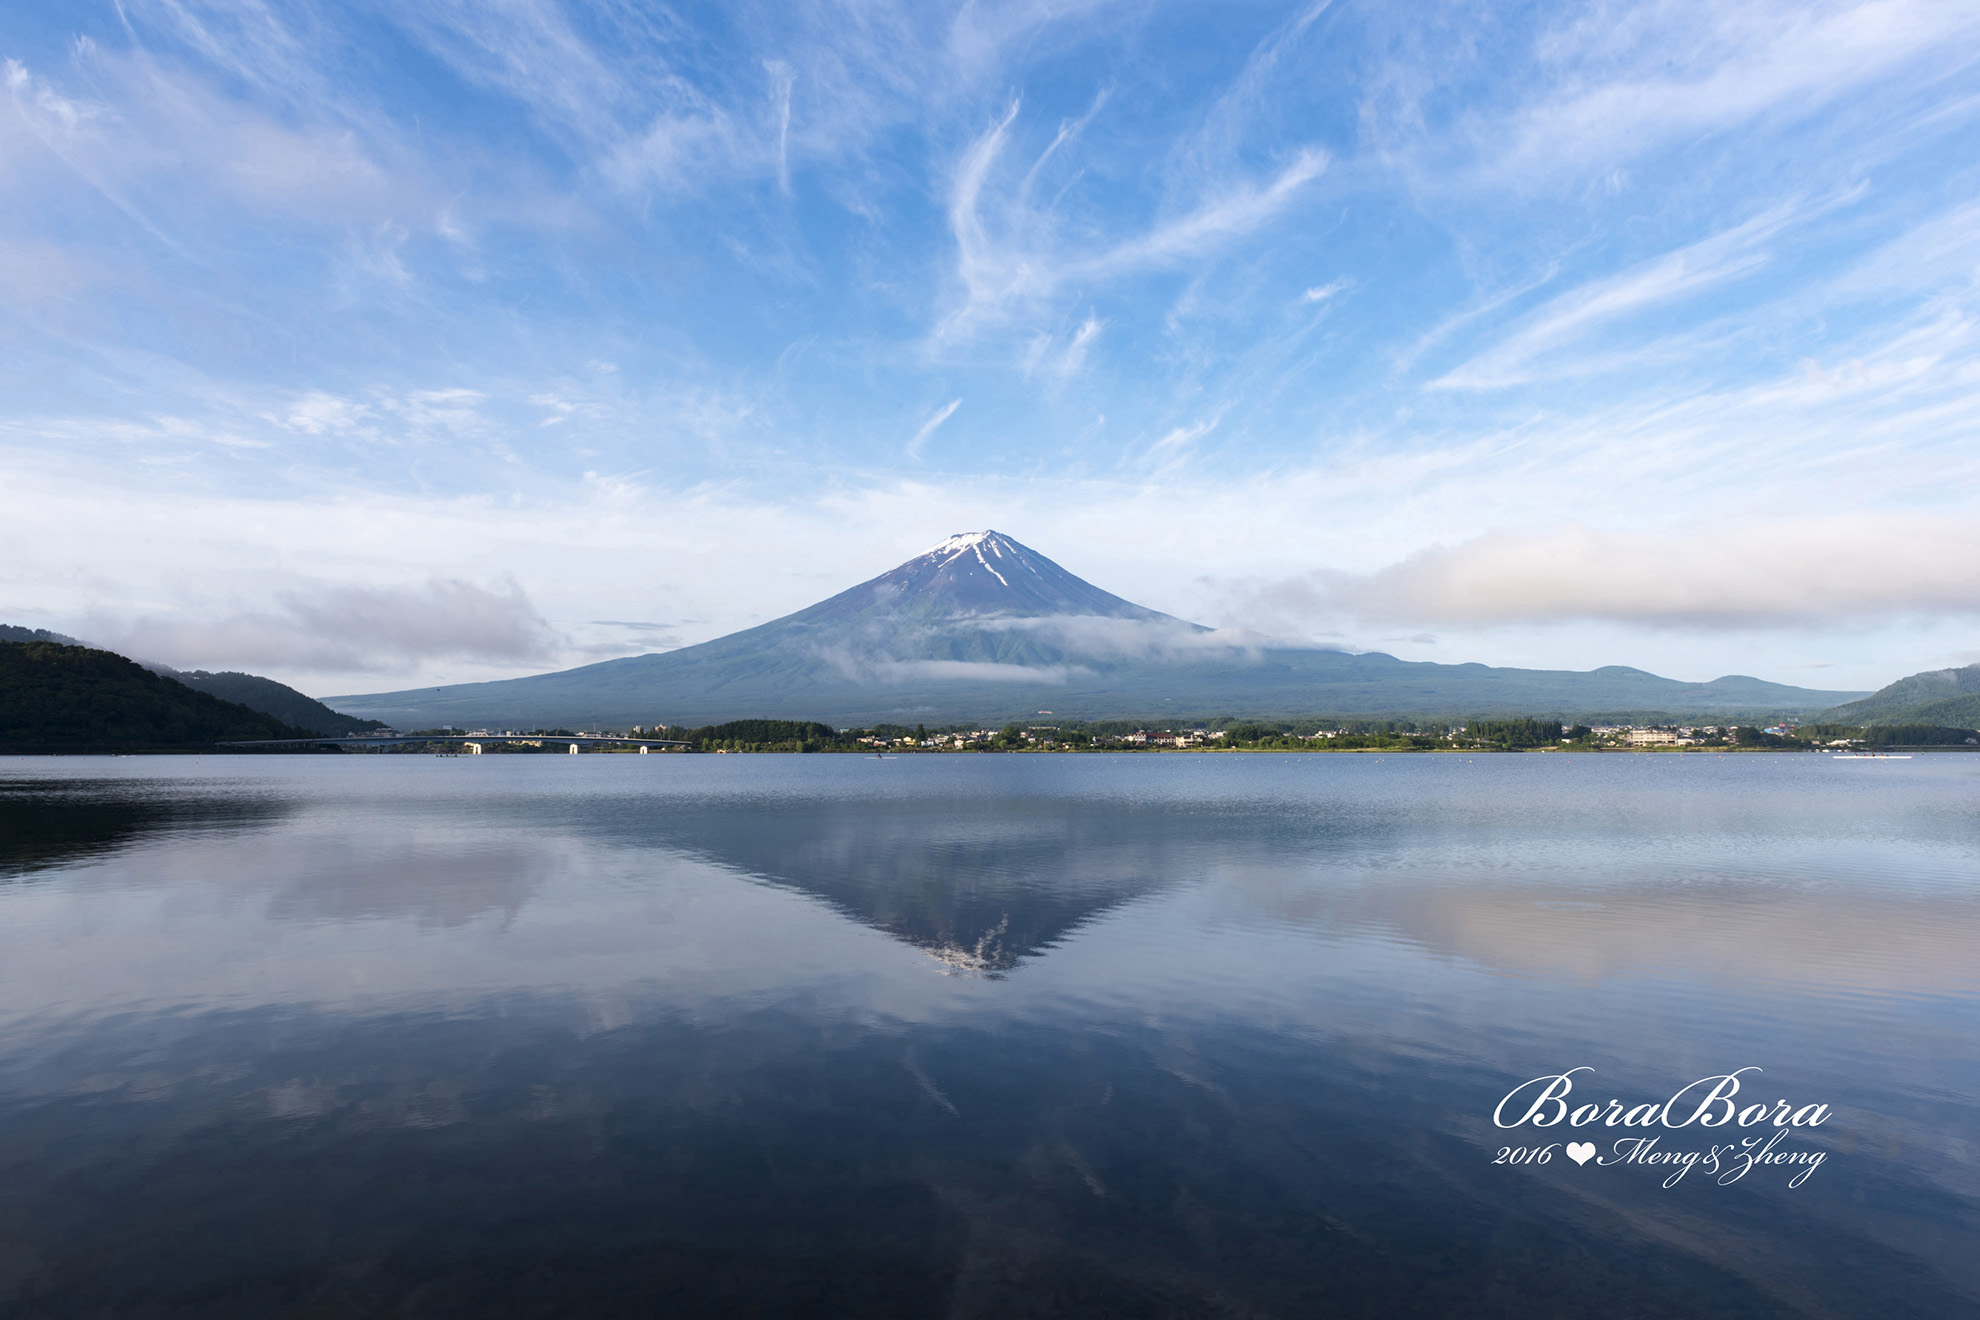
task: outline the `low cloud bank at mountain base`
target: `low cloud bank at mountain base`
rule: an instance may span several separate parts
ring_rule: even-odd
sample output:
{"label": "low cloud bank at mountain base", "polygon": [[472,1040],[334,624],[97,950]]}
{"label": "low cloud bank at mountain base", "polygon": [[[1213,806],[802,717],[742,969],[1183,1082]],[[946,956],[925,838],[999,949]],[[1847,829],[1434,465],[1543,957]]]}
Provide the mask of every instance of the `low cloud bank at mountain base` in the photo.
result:
{"label": "low cloud bank at mountain base", "polygon": [[[1325,475],[1290,473],[1276,483],[1135,492],[1101,483],[1060,489],[1026,481],[892,482],[854,489],[828,482],[815,504],[791,514],[727,488],[684,499],[645,487],[544,497],[511,509],[471,500],[323,502],[287,512],[278,502],[195,495],[149,508],[116,491],[53,494],[29,481],[0,540],[13,559],[15,623],[32,623],[186,669],[250,669],[315,693],[412,688],[541,672],[717,637],[790,612],[919,548],[900,544],[901,508],[922,526],[1012,520],[1051,530],[1051,547],[1068,562],[1102,566],[1111,587],[1173,615],[1217,625],[1220,648],[1234,631],[1424,660],[1583,670],[1619,659],[1656,672],[1706,677],[1729,670],[1867,691],[1908,672],[1974,660],[1972,585],[1962,566],[1977,548],[1972,533],[1928,516],[1697,521],[1680,531],[1629,533],[1548,523],[1518,532],[1471,538],[1455,515],[1444,548],[1413,558],[1406,537],[1349,537],[1347,505],[1379,506],[1386,471],[1353,464]],[[265,567],[243,570],[228,543],[174,543],[186,522],[270,526]],[[100,577],[108,559],[148,578],[143,588],[78,609],[55,586],[79,564]],[[439,577],[405,583],[389,563],[398,556],[449,563]],[[495,601],[448,601],[431,583],[468,582]],[[377,620],[329,604],[369,597],[384,605]],[[473,573],[449,556],[477,543]],[[451,627],[422,629],[427,613]],[[1568,516],[1596,516],[1570,502]]]}
{"label": "low cloud bank at mountain base", "polygon": [[466,581],[438,579],[414,586],[379,587],[315,584],[278,593],[276,609],[240,613],[209,625],[173,617],[143,616],[124,624],[106,621],[91,630],[93,637],[123,653],[177,665],[199,665],[221,655],[229,665],[355,673],[399,672],[432,659],[459,658],[520,664],[546,662],[556,654],[558,639],[514,581],[492,588]]}
{"label": "low cloud bank at mountain base", "polygon": [[1084,719],[1319,714],[1338,715],[1750,711],[1811,713],[1863,694],[1804,689],[1736,676],[1690,685],[1619,665],[1581,673],[1406,662],[1380,653],[1355,654],[1212,630],[1145,608],[1096,587],[1005,535],[988,531],[955,536],[889,572],[784,618],[700,645],[521,679],[326,699],[336,709],[402,727],[568,724],[699,723],[742,716],[827,720],[834,723],[996,721],[1040,715]]}
{"label": "low cloud bank at mountain base", "polygon": [[1970,568],[1980,560],[1980,532],[1966,518],[1825,516],[1715,524],[1675,533],[1616,533],[1572,525],[1533,532],[1495,532],[1454,546],[1429,548],[1373,572],[1320,571],[1240,588],[1270,616],[1310,622],[1347,618],[1403,625],[1478,626],[1548,624],[1590,620],[1716,631],[1946,616],[1980,618],[1980,579]]}

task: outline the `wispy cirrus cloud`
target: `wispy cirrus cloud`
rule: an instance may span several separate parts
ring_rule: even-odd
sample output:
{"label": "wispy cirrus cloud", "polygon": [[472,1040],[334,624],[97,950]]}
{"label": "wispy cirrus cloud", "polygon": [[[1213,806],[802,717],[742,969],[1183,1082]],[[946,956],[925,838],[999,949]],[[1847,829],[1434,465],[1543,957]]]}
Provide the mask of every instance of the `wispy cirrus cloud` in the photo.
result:
{"label": "wispy cirrus cloud", "polygon": [[1219,179],[1198,202],[1135,231],[1075,240],[1051,204],[1039,205],[1030,199],[1036,168],[1067,140],[1063,127],[1013,189],[997,191],[998,173],[1022,107],[1014,101],[998,122],[974,140],[961,157],[949,195],[948,218],[956,249],[955,275],[962,296],[937,329],[937,339],[966,337],[982,326],[1034,308],[1073,284],[1096,283],[1207,258],[1221,247],[1254,233],[1282,215],[1306,186],[1324,173],[1331,157],[1313,145],[1297,147],[1276,171],[1261,178]]}
{"label": "wispy cirrus cloud", "polygon": [[1334,0],[1308,0],[1254,46],[1245,61],[1209,105],[1197,130],[1177,153],[1179,165],[1195,176],[1214,178],[1226,172],[1230,161],[1241,156],[1248,144],[1260,134],[1260,121],[1274,119],[1281,111],[1287,77],[1298,77],[1296,69],[1289,71],[1286,65],[1296,54],[1316,23],[1333,7]]}
{"label": "wispy cirrus cloud", "polygon": [[[571,11],[548,0],[511,0],[497,5],[442,1],[401,11],[397,21],[459,77],[526,107],[541,125],[565,139],[592,144],[617,140],[624,132],[638,101],[626,65],[605,55],[573,25]],[[651,94],[660,100],[690,92],[664,64],[642,70],[657,83]],[[648,56],[654,45],[627,31],[627,51]],[[652,20],[631,20],[650,35]]]}
{"label": "wispy cirrus cloud", "polygon": [[216,200],[292,219],[373,222],[417,215],[433,204],[433,195],[413,170],[394,170],[380,163],[378,145],[340,119],[297,120],[216,92],[207,82],[157,58],[87,46],[77,52],[74,68],[85,86],[67,89],[15,59],[5,65],[13,132],[30,138],[87,184],[175,246],[195,241],[177,221],[190,209],[205,214]]}
{"label": "wispy cirrus cloud", "polygon": [[909,458],[918,458],[927,441],[960,407],[963,400],[957,397],[933,411],[916,430],[904,450]]}
{"label": "wispy cirrus cloud", "polygon": [[1505,120],[1474,130],[1506,144],[1482,153],[1482,166],[1492,177],[1529,178],[1639,158],[1681,138],[1730,130],[1764,116],[1804,117],[1901,67],[1923,63],[1939,76],[1972,64],[1980,14],[1956,0],[1846,0],[1842,3],[1727,5],[1668,0],[1664,3],[1575,7],[1537,43],[1541,89]]}
{"label": "wispy cirrus cloud", "polygon": [[1691,297],[1758,270],[1771,259],[1765,244],[1795,220],[1797,207],[1777,206],[1747,221],[1616,274],[1592,281],[1555,297],[1515,322],[1509,333],[1492,348],[1429,383],[1431,389],[1481,389],[1523,383],[1552,370],[1571,373],[1576,367],[1547,359],[1566,347],[1583,346],[1589,337],[1633,315]]}

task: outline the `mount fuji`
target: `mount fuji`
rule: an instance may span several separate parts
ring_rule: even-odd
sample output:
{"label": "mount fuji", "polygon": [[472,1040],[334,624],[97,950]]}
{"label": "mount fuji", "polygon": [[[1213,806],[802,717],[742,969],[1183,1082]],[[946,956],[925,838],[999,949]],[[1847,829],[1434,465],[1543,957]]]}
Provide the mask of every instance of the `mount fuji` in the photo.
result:
{"label": "mount fuji", "polygon": [[1106,593],[1001,532],[983,531],[950,538],[888,572],[786,617],[698,645],[525,678],[325,699],[337,710],[406,728],[558,725],[601,727],[712,722],[743,717],[818,719],[838,724],[996,722],[1049,712],[1084,719],[1288,715],[1402,715],[1797,712],[1818,710],[1862,694],[1813,691],[1737,676],[1691,685],[1618,665],[1592,671],[1542,671],[1400,661],[1394,657],[1236,638]]}

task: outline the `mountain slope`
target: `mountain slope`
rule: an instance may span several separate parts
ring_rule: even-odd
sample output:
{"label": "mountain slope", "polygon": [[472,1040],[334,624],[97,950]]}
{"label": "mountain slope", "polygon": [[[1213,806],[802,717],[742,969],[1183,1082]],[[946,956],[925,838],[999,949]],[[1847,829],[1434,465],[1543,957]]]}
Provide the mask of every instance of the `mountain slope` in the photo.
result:
{"label": "mountain slope", "polygon": [[287,724],[323,736],[340,736],[383,727],[378,721],[355,718],[336,711],[297,690],[269,678],[238,672],[181,671],[153,663],[145,667],[185,686],[271,716]]}
{"label": "mountain slope", "polygon": [[899,567],[777,622],[818,626],[872,620],[894,626],[905,618],[937,623],[970,618],[1077,616],[1127,619],[1195,627],[1102,590],[1001,533],[989,531],[953,536]]}
{"label": "mountain slope", "polygon": [[[141,662],[146,669],[190,688],[274,717],[291,726],[322,736],[338,736],[383,727],[376,721],[359,719],[334,711],[302,693],[275,680],[239,672],[181,671],[160,663]],[[49,642],[65,646],[84,647],[88,644],[48,630],[0,624],[0,642]]]}
{"label": "mountain slope", "polygon": [[0,746],[18,750],[121,750],[207,747],[218,741],[307,736],[271,716],[193,690],[110,652],[46,642],[0,643]]}
{"label": "mountain slope", "polygon": [[1163,715],[1435,715],[1627,712],[1807,713],[1858,694],[1809,691],[1737,676],[1689,685],[1621,666],[1576,673],[1405,662],[1390,656],[1246,642],[1141,606],[1103,591],[999,532],[957,535],[895,569],[789,616],[695,646],[526,678],[422,690],[328,698],[343,710],[403,727],[562,724],[699,723],[742,716],[823,719],[834,723],[1003,721],[1048,711],[1067,718],[1154,718]]}
{"label": "mountain slope", "polygon": [[1822,721],[1843,724],[1900,724],[1943,725],[1968,728],[1980,726],[1980,663],[1963,667],[1921,672],[1896,681],[1863,699],[1832,708],[1821,715]]}
{"label": "mountain slope", "polygon": [[0,625],[0,642],[9,642],[22,643],[39,641],[71,646],[84,645],[76,639],[44,629],[34,629],[13,625]]}

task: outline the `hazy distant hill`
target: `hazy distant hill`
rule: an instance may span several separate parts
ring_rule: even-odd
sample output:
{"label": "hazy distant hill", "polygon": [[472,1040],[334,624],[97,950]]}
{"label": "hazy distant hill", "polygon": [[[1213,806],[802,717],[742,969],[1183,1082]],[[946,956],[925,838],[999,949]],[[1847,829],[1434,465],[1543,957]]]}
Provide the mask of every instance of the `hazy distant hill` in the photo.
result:
{"label": "hazy distant hill", "polygon": [[270,716],[183,686],[108,651],[38,641],[0,643],[0,747],[13,751],[46,750],[127,750],[206,747],[223,740],[304,737],[303,733]]}
{"label": "hazy distant hill", "polygon": [[12,625],[0,625],[0,642],[9,642],[22,643],[39,641],[71,646],[84,645],[76,639],[44,629],[33,629]]}
{"label": "hazy distant hill", "polygon": [[327,699],[341,709],[400,727],[560,724],[702,723],[743,716],[821,719],[835,724],[995,722],[1036,717],[1153,719],[1163,716],[1578,714],[1605,712],[1807,714],[1860,694],[1809,690],[1734,676],[1691,685],[1622,666],[1577,673],[1401,661],[1389,655],[1250,643],[1143,607],[1105,592],[1003,534],[988,531],[953,537],[896,569],[782,619],[695,646],[513,680]]}
{"label": "hazy distant hill", "polygon": [[[141,662],[145,668],[185,686],[275,717],[294,727],[322,736],[336,736],[383,727],[379,722],[351,717],[333,710],[310,697],[275,680],[239,672],[181,671],[159,663]],[[81,641],[47,630],[0,624],[0,642],[48,642],[66,646],[87,646]]]}
{"label": "hazy distant hill", "polygon": [[237,672],[182,671],[154,664],[145,666],[188,687],[272,716],[293,726],[324,736],[339,736],[383,727],[379,721],[356,718],[336,711],[297,690],[268,678]]}
{"label": "hazy distant hill", "polygon": [[1897,681],[1863,699],[1832,708],[1819,716],[1824,722],[1870,725],[1935,725],[1968,728],[1980,727],[1980,663],[1963,667],[1922,672]]}

